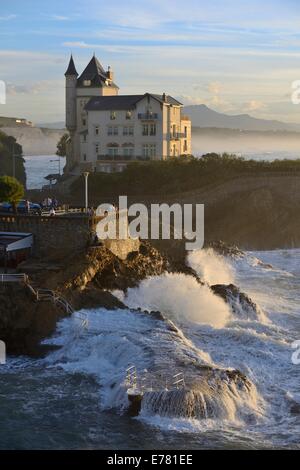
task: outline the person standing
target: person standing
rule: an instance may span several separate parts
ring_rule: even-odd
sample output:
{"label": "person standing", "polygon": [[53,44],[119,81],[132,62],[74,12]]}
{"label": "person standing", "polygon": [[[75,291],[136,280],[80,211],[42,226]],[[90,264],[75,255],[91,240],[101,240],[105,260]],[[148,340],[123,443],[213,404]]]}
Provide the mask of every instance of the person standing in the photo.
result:
{"label": "person standing", "polygon": [[26,199],[25,202],[25,212],[26,214],[30,214],[30,203],[28,199]]}

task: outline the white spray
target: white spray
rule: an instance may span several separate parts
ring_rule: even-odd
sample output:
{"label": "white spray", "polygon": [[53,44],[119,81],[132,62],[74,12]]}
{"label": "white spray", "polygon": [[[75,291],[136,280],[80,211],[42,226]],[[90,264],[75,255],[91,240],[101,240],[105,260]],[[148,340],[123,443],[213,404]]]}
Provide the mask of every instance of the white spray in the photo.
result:
{"label": "white spray", "polygon": [[234,283],[234,271],[232,267],[223,257],[218,255],[213,249],[209,248],[207,249],[197,250],[189,252],[187,259],[187,263],[199,276],[202,280],[210,285],[217,284],[227,284]]}

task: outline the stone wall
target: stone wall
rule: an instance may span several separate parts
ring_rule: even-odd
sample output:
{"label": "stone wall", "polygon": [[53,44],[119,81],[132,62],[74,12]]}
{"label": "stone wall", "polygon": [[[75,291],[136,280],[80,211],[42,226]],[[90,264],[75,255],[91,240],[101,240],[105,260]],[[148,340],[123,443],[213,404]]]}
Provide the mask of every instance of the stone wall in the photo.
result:
{"label": "stone wall", "polygon": [[0,231],[9,232],[21,232],[32,233],[34,236],[34,253],[38,256],[48,255],[61,253],[66,255],[85,248],[91,239],[91,233],[92,225],[91,221],[88,217],[80,216],[48,217],[44,217],[20,215],[13,215],[3,216],[0,216]]}
{"label": "stone wall", "polygon": [[104,246],[114,254],[120,259],[124,261],[127,257],[129,253],[136,252],[138,252],[140,247],[140,241],[137,239],[117,240],[119,239],[113,240],[108,239],[103,242]]}
{"label": "stone wall", "polygon": [[[97,223],[100,218],[90,218],[84,215],[70,216],[43,217],[24,215],[0,215],[0,231],[5,232],[21,232],[34,234],[34,244],[33,251],[36,256],[55,256],[59,255],[66,256],[80,251],[88,246],[91,242],[94,231]],[[121,259],[125,259],[130,252],[139,251],[140,240],[128,240],[103,240],[104,246]]]}

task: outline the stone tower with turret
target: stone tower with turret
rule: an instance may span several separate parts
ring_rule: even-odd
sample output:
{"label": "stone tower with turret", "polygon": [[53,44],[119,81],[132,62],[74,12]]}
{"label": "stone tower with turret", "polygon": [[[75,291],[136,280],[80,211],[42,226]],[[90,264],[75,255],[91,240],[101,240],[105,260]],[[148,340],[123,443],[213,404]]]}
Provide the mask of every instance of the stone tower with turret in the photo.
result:
{"label": "stone tower with turret", "polygon": [[77,114],[76,110],[77,94],[77,78],[78,76],[72,56],[71,56],[68,68],[65,74],[66,86],[66,127],[69,133],[70,137],[68,144],[67,153],[67,159],[66,170],[69,172],[73,165],[75,150],[74,146],[75,142],[76,131],[77,125]]}
{"label": "stone tower with turret", "polygon": [[70,136],[67,149],[67,159],[65,172],[69,173],[76,169],[80,158],[80,135],[87,132],[87,115],[85,110],[85,106],[92,97],[103,96],[114,96],[118,95],[119,87],[114,83],[113,76],[113,72],[109,66],[106,72],[98,60],[94,55],[85,69],[79,77],[71,54],[71,56],[68,67],[65,73],[66,87],[66,127]]}

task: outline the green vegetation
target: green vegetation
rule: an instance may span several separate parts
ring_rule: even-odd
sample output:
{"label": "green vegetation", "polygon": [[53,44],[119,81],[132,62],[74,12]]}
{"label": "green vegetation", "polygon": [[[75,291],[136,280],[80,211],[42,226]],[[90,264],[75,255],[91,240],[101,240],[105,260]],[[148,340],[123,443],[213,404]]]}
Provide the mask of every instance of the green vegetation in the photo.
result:
{"label": "green vegetation", "polygon": [[0,130],[0,175],[9,175],[13,176],[13,153],[15,156],[15,176],[25,187],[26,183],[26,176],[24,164],[24,160],[22,156],[22,148],[17,142],[15,138],[7,135]]}
{"label": "green vegetation", "polygon": [[67,153],[67,142],[69,138],[69,134],[67,133],[65,133],[61,138],[58,143],[57,146],[57,150],[56,155],[63,157],[65,157]]}
{"label": "green vegetation", "polygon": [[[272,162],[248,160],[229,154],[220,155],[212,153],[199,158],[191,157],[187,158],[183,157],[166,161],[151,161],[143,163],[131,163],[123,173],[115,173],[111,174],[97,173],[91,174],[89,178],[90,194],[95,198],[124,194],[129,195],[164,195],[197,189],[216,183],[220,183],[224,180],[242,175],[249,175],[276,174],[290,172],[300,174],[300,160],[276,160]],[[72,184],[71,189],[73,195],[83,194],[84,185],[81,177]]]}
{"label": "green vegetation", "polygon": [[22,184],[15,178],[8,176],[0,176],[0,201],[10,202],[14,208],[14,212],[16,212],[16,207],[18,203],[24,196],[24,188]]}

